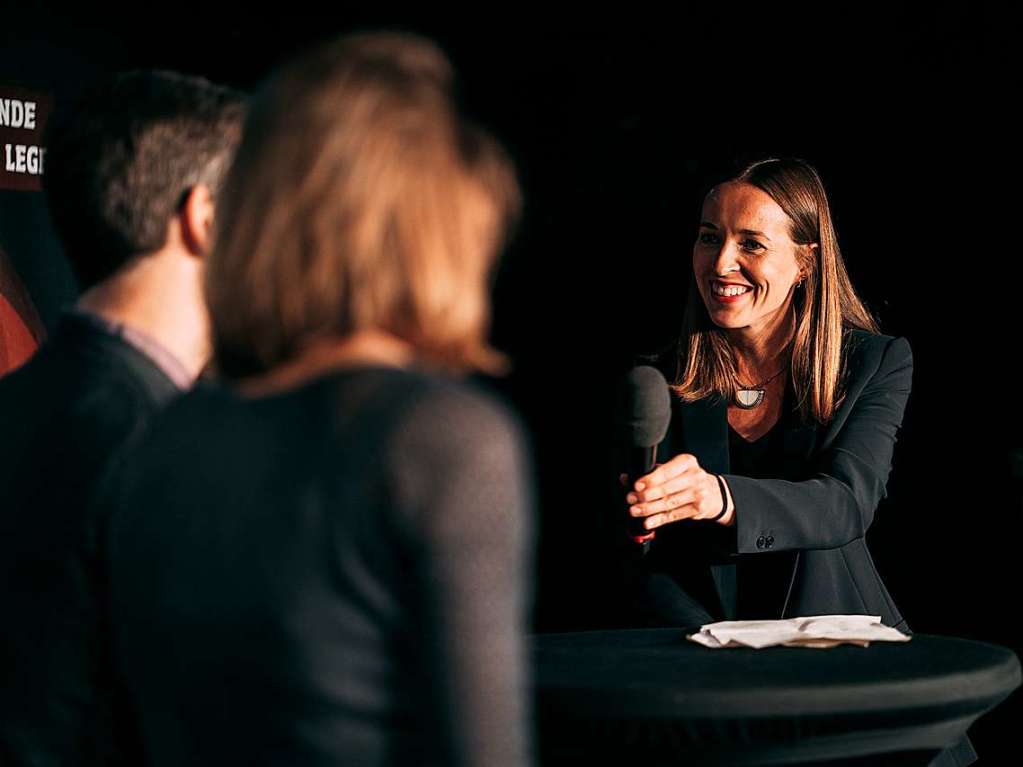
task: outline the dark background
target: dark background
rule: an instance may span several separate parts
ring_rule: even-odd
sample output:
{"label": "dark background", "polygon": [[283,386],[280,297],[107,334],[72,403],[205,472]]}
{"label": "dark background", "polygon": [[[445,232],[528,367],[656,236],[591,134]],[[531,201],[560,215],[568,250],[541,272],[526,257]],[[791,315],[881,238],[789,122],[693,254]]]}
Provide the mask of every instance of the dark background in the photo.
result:
{"label": "dark background", "polygon": [[[710,185],[744,161],[768,155],[796,154],[816,165],[829,191],[840,241],[854,283],[880,318],[884,332],[909,337],[915,356],[914,386],[885,499],[869,535],[871,550],[895,600],[915,631],[970,637],[1022,649],[1016,559],[1023,542],[1023,494],[1012,470],[1020,423],[1016,381],[1021,280],[1015,102],[1020,80],[1011,65],[1014,26],[984,5],[934,4],[925,11],[890,3],[823,18],[819,6],[784,14],[739,8],[659,16],[633,11],[570,22],[494,8],[454,15],[357,10],[304,11],[293,4],[263,18],[221,15],[207,8],[165,14],[160,24],[133,13],[4,13],[0,81],[38,87],[64,100],[93,75],[122,68],[165,66],[249,89],[294,51],[343,31],[384,26],[422,32],[439,41],[455,62],[467,111],[497,131],[517,161],[527,201],[525,217],[496,277],[494,340],[515,359],[515,373],[494,385],[523,413],[533,439],[540,483],[541,537],[536,629],[569,630],[608,625],[607,562],[594,521],[611,510],[614,384],[636,352],[656,349],[672,339],[680,326],[700,201]],[[0,192],[0,237],[49,326],[76,289],[51,235],[39,194]],[[987,764],[1022,712],[1018,693],[970,731]]]}

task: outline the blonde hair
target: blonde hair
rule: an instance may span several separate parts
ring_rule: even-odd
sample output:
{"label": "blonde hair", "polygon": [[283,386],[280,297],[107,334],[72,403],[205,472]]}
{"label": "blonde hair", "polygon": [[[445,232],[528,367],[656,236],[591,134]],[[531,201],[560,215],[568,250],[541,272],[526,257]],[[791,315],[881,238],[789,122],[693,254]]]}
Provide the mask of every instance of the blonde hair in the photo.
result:
{"label": "blonde hair", "polygon": [[313,342],[371,328],[387,331],[413,344],[424,361],[454,370],[499,370],[504,358],[485,343],[489,325],[489,271],[521,204],[513,167],[493,137],[459,117],[450,93],[452,70],[444,54],[430,42],[410,35],[376,33],[346,37],[304,55],[271,79],[254,100],[238,155],[227,180],[218,211],[219,236],[208,262],[206,292],[213,332],[215,364],[222,375],[235,378],[258,374],[288,361]]}
{"label": "blonde hair", "polygon": [[[842,401],[848,344],[844,343],[846,331],[856,328],[879,334],[877,322],[856,293],[849,278],[840,251],[824,187],[815,169],[801,159],[769,159],[754,163],[729,182],[747,183],[768,194],[790,218],[790,237],[798,246],[798,256],[805,271],[804,288],[794,294],[795,326],[790,365],[791,375],[801,417],[806,422],[828,423]],[[682,335],[679,342],[675,384],[671,387],[684,400],[691,401],[713,395],[730,398],[741,385],[735,360],[725,332],[711,321],[693,278],[691,282]]]}

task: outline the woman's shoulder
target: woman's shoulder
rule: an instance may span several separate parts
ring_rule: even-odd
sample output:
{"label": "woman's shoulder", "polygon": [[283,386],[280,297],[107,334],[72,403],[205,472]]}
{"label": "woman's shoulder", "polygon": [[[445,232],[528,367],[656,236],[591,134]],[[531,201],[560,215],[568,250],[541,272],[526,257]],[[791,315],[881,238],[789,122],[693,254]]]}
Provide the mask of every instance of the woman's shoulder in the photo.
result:
{"label": "woman's shoulder", "polygon": [[423,371],[407,370],[401,383],[407,388],[409,405],[404,410],[400,426],[404,434],[417,434],[422,438],[441,444],[455,442],[470,450],[487,444],[499,444],[520,440],[524,429],[519,417],[498,395],[480,382],[465,378],[457,378]]}
{"label": "woman's shoulder", "polygon": [[[406,382],[416,388],[415,396],[405,401],[400,414],[387,431],[381,457],[403,506],[409,510],[431,505],[431,514],[417,516],[425,531],[460,519],[477,526],[482,518],[502,528],[523,523],[517,516],[519,506],[504,501],[526,492],[530,484],[531,452],[526,431],[517,415],[496,394],[475,381],[412,373]],[[451,493],[437,491],[440,485],[458,489]],[[478,493],[486,500],[477,503]]]}
{"label": "woman's shoulder", "polygon": [[292,421],[296,413],[316,415],[338,426],[351,423],[353,415],[362,413],[362,424],[376,423],[384,430],[388,421],[396,431],[420,427],[428,433],[432,428],[439,436],[456,431],[462,435],[491,428],[496,422],[508,428],[516,428],[517,419],[509,406],[482,385],[470,380],[415,367],[368,366],[338,370],[293,388],[249,398],[229,385],[213,382],[199,385],[176,400],[173,409],[176,418],[264,422]]}
{"label": "woman's shoulder", "polygon": [[[287,430],[299,422],[306,424],[308,430],[321,432],[336,444],[346,445],[356,438],[400,463],[411,461],[426,465],[437,465],[470,457],[473,451],[516,450],[525,432],[512,408],[486,386],[471,379],[420,367],[374,366],[339,370],[296,389],[241,404],[246,413],[240,417],[267,423],[269,427]],[[221,391],[214,396],[233,400],[232,394]]]}
{"label": "woman's shoulder", "polygon": [[909,341],[906,337],[885,334],[857,328],[848,328],[843,335],[843,345],[845,346],[850,364],[858,363],[862,364],[877,360],[879,363],[886,360],[896,363],[913,359]]}
{"label": "woman's shoulder", "polygon": [[857,390],[861,387],[875,385],[867,383],[873,381],[886,387],[909,388],[913,370],[913,356],[909,341],[906,337],[877,333],[859,329],[847,330],[844,339],[846,347],[845,361],[846,381],[853,390]]}

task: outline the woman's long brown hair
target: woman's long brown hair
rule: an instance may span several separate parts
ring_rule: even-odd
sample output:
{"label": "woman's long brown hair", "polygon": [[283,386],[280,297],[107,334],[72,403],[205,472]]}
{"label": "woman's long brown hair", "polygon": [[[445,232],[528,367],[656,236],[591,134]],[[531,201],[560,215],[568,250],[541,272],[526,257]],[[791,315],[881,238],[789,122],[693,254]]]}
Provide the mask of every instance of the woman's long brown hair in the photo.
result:
{"label": "woman's long brown hair", "polygon": [[387,331],[411,343],[422,361],[453,370],[498,369],[504,359],[488,346],[489,272],[510,219],[518,212],[519,192],[512,166],[495,140],[460,116],[451,97],[451,67],[443,53],[430,42],[414,36],[392,33],[371,33],[344,38],[305,55],[278,73],[254,99],[241,145],[218,206],[218,238],[208,263],[206,285],[218,372],[231,379],[257,375],[292,360],[311,344],[368,329]]}

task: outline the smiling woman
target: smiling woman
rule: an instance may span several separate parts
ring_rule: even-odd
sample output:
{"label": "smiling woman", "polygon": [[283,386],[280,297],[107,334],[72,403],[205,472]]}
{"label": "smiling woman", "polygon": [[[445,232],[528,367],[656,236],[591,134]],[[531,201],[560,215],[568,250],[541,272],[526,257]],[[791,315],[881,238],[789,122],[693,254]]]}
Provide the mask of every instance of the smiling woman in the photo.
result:
{"label": "smiling woman", "polygon": [[[769,159],[755,164],[708,192],[693,250],[693,275],[684,329],[677,346],[659,360],[673,394],[671,427],[656,451],[660,465],[626,491],[630,514],[657,533],[632,592],[637,623],[691,628],[717,620],[771,619],[828,614],[879,615],[885,624],[910,633],[871,558],[864,538],[886,489],[894,448],[911,388],[912,356],[907,339],[883,335],[850,283],[837,242],[823,185],[814,168],[797,159]],[[969,764],[975,757],[968,740],[939,764]]]}

